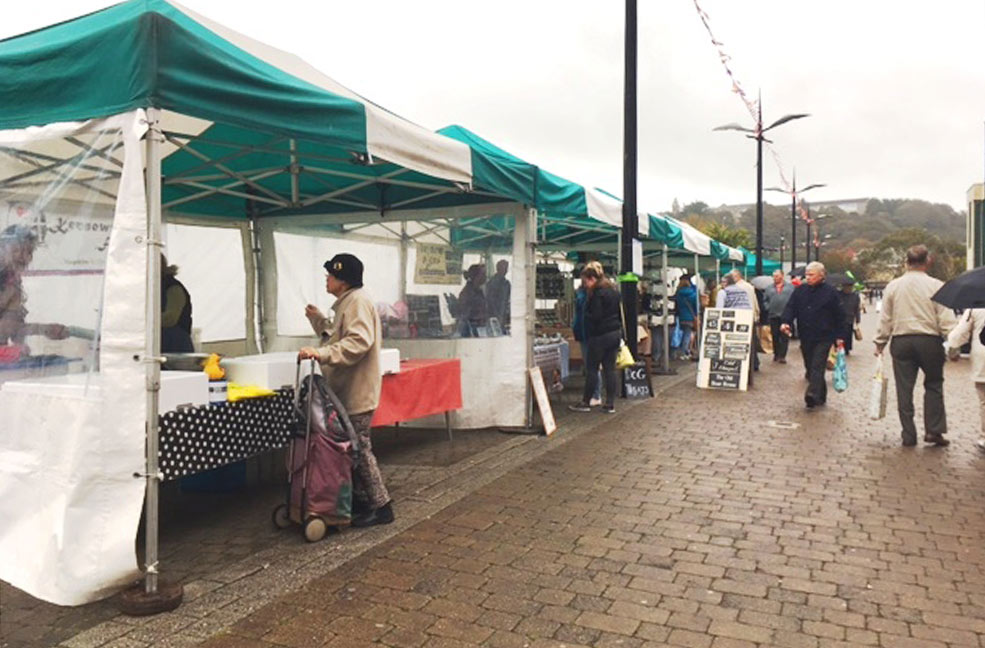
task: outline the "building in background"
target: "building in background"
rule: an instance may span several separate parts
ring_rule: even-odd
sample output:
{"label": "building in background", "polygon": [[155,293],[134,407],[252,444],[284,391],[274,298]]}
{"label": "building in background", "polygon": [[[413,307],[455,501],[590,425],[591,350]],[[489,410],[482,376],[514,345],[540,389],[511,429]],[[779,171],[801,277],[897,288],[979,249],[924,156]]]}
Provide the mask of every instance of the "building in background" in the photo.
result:
{"label": "building in background", "polygon": [[985,225],[985,214],[983,208],[983,202],[985,202],[985,185],[980,183],[971,185],[967,192],[968,205],[966,235],[967,259],[967,267],[970,269],[985,265]]}

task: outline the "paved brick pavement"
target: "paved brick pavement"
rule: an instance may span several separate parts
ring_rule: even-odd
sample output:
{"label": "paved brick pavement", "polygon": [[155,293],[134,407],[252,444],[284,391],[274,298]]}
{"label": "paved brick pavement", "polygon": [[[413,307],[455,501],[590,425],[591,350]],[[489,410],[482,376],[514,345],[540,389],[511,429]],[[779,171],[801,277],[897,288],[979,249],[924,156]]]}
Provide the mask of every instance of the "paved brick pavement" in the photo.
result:
{"label": "paved brick pavement", "polygon": [[133,619],[121,616],[113,599],[78,607],[61,607],[42,602],[0,581],[0,648],[41,648],[53,646],[99,646],[111,641],[123,646],[157,644],[190,645],[213,632],[220,618],[231,622],[284,591],[296,588],[317,574],[338,565],[470,492],[476,487],[591,427],[589,419],[565,423],[564,403],[575,397],[566,392],[555,405],[564,431],[550,440],[531,436],[502,434],[494,430],[456,431],[450,444],[443,430],[385,429],[374,433],[374,445],[389,488],[397,503],[398,523],[381,532],[352,532],[309,547],[297,533],[273,531],[269,520],[270,512],[283,498],[281,462],[271,455],[250,470],[259,472],[259,484],[228,494],[182,493],[174,482],[162,490],[161,563],[165,577],[185,583],[185,604],[176,613],[150,619]]}
{"label": "paved brick pavement", "polygon": [[[407,495],[400,509],[408,512],[394,526],[351,533],[315,546],[293,541],[233,563],[238,567],[190,582],[188,601],[175,613],[142,620],[117,617],[61,643],[67,647],[203,646],[207,648],[298,646],[550,647],[571,646],[885,646],[985,646],[984,458],[971,444],[978,434],[977,407],[964,363],[948,366],[947,395],[952,447],[901,449],[895,416],[876,422],[865,419],[866,379],[873,360],[860,352],[850,360],[852,387],[845,395],[831,395],[829,407],[808,413],[801,408],[802,375],[795,349],[789,366],[766,364],[749,394],[698,391],[686,381],[655,399],[605,419],[586,414],[577,424],[595,429],[553,440],[516,439],[497,451],[484,480],[455,481],[467,471]],[[795,430],[771,426],[771,422],[798,424]],[[512,468],[518,454],[532,460]]]}
{"label": "paved brick pavement", "polygon": [[[985,646],[984,460],[972,446],[978,424],[970,400],[962,397],[967,366],[948,367],[952,447],[901,449],[895,419],[872,422],[864,419],[865,379],[872,360],[860,354],[850,361],[855,387],[818,412],[805,412],[801,406],[802,370],[797,364],[766,366],[752,394],[701,392],[682,385],[672,396],[618,416],[584,436],[491,483],[354,560],[222,630],[202,644],[203,648],[297,646],[489,647],[630,646],[814,646]],[[797,429],[770,428],[769,421],[797,423]]]}

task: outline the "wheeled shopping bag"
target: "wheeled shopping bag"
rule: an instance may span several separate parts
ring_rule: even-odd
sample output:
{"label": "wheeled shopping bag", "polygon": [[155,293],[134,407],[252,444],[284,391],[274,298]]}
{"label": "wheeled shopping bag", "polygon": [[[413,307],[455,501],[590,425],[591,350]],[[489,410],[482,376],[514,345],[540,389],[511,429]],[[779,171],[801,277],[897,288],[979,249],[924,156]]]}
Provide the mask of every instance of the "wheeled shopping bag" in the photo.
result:
{"label": "wheeled shopping bag", "polygon": [[301,363],[299,359],[296,374],[294,397],[294,418],[287,458],[288,480],[286,503],[275,508],[272,515],[274,525],[278,528],[286,528],[292,524],[301,525],[305,539],[312,543],[321,540],[330,530],[350,525],[352,512],[352,468],[359,451],[358,439],[343,405],[322,376],[315,373],[315,360],[311,360],[309,374],[301,380]]}

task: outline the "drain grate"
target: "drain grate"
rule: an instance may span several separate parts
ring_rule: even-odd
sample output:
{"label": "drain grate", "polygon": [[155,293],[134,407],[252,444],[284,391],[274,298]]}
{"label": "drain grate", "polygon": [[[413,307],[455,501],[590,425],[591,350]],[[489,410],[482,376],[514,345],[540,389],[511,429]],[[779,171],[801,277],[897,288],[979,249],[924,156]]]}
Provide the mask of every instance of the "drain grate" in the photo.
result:
{"label": "drain grate", "polygon": [[795,422],[770,420],[765,424],[769,427],[780,429],[796,429],[800,427],[800,424]]}

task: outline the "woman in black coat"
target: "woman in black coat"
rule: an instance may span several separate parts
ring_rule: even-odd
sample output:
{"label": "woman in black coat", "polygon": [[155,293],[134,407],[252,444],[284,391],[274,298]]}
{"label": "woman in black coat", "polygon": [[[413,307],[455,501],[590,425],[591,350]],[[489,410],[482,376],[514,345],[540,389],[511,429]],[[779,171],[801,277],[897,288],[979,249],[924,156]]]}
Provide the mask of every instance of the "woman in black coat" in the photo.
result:
{"label": "woman in black coat", "polygon": [[585,412],[590,411],[589,400],[596,391],[599,376],[598,368],[601,364],[605,388],[602,411],[606,413],[614,413],[614,404],[617,381],[615,362],[622,336],[620,296],[613,284],[595,267],[589,265],[582,271],[581,280],[588,293],[585,322],[588,346],[588,356],[586,360],[587,375],[583,397],[579,404],[570,406],[571,410]]}

